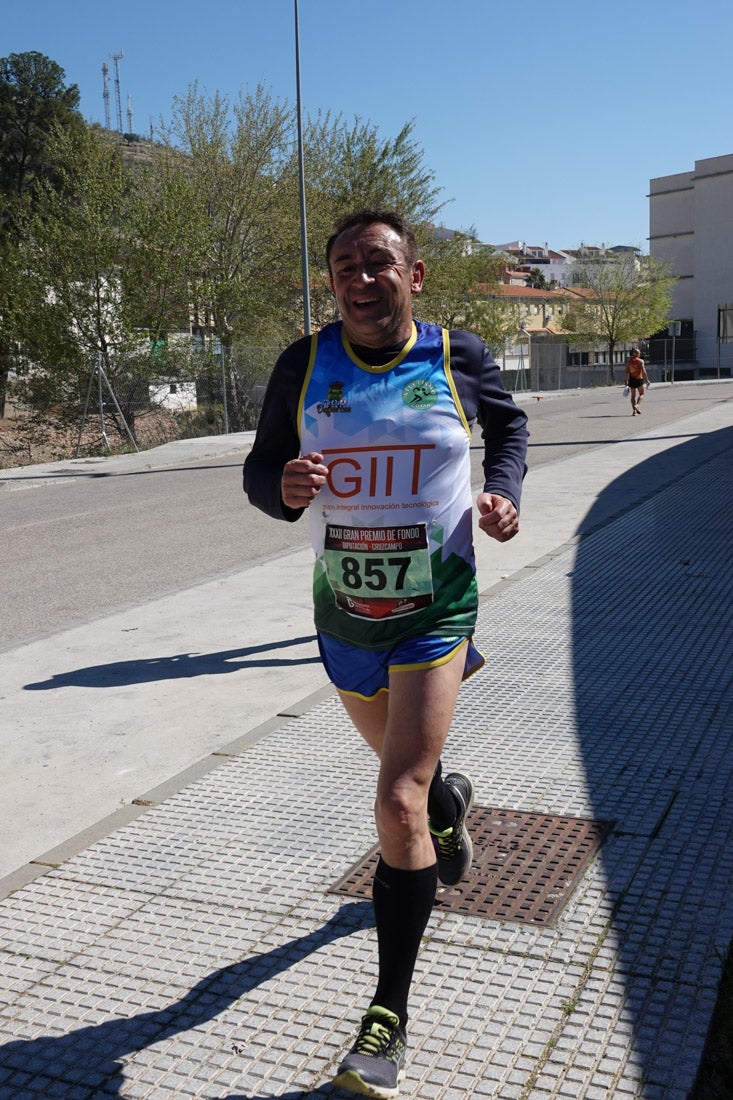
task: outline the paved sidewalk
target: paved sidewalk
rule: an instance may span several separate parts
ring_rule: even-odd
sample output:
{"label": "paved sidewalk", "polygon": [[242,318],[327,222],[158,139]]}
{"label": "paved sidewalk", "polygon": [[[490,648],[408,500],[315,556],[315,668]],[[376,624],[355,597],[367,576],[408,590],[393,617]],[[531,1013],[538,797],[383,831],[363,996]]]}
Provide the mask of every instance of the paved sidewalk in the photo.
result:
{"label": "paved sidewalk", "polygon": [[[418,964],[412,1000],[405,1096],[461,1100],[466,1096],[514,1100],[630,1098],[684,1100],[695,1078],[733,926],[733,691],[731,687],[733,499],[730,488],[731,428],[724,426],[669,449],[669,441],[607,485],[585,517],[579,535],[558,531],[552,552],[484,588],[477,638],[488,667],[463,688],[444,762],[471,772],[481,806],[613,821],[613,829],[552,926],[435,910]],[[36,1097],[255,1100],[342,1096],[328,1083],[374,987],[375,949],[370,904],[327,891],[374,844],[371,810],[375,767],[327,688],[218,753],[190,781],[147,793],[137,817],[68,857],[60,852],[0,904],[1,1003],[0,1096],[5,1100]],[[555,487],[560,499],[574,489],[567,483]]]}

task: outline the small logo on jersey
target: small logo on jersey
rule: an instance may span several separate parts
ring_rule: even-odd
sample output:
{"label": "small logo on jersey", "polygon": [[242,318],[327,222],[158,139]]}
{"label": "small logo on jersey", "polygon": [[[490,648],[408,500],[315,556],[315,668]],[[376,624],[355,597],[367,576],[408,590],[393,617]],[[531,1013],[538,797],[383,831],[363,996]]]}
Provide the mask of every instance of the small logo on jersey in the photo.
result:
{"label": "small logo on jersey", "polygon": [[336,413],[342,413],[351,412],[351,408],[345,398],[343,393],[344,383],[340,381],[333,381],[329,383],[327,400],[317,405],[317,412],[329,416]]}
{"label": "small logo on jersey", "polygon": [[402,394],[403,403],[408,407],[420,410],[432,408],[438,399],[437,389],[429,379],[411,381],[404,388]]}

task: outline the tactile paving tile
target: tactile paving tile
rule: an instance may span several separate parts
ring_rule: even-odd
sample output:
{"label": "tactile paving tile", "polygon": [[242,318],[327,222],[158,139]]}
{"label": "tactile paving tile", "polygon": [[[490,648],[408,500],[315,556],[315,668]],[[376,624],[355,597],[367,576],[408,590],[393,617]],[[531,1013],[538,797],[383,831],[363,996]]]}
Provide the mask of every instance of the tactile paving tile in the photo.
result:
{"label": "tactile paving tile", "polygon": [[[613,823],[591,819],[477,806],[468,815],[467,822],[474,846],[473,863],[468,875],[455,887],[439,887],[435,906],[445,910],[502,921],[514,921],[536,925],[552,925],[567,902],[586,866],[612,828]],[[328,891],[358,897],[370,897],[379,848],[377,844]]]}

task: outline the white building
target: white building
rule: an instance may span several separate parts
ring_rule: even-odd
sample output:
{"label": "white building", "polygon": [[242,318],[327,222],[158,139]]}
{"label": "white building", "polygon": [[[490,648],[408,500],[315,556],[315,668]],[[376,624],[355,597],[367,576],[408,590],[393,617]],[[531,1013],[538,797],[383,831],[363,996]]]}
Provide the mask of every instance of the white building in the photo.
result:
{"label": "white building", "polygon": [[197,396],[196,383],[191,381],[158,381],[149,385],[149,399],[151,404],[175,413],[194,411],[197,407]]}
{"label": "white building", "polygon": [[679,323],[679,335],[689,340],[699,376],[722,373],[729,377],[733,363],[733,154],[696,161],[693,171],[655,178],[650,181],[650,254],[656,259],[667,262],[678,277],[672,304],[672,315]]}
{"label": "white building", "polygon": [[516,264],[516,271],[523,276],[523,281],[526,282],[532,268],[537,269],[544,275],[547,286],[571,286],[573,261],[567,252],[550,249],[547,244],[543,246],[527,244],[523,241],[519,240],[494,246],[497,252],[506,256]]}

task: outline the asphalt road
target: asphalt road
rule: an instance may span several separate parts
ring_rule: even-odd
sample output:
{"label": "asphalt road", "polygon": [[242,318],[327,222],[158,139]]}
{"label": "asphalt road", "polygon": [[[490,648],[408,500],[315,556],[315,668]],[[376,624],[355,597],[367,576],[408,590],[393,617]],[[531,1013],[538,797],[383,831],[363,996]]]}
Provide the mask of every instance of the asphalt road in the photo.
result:
{"label": "asphalt road", "polygon": [[[0,803],[4,808],[0,876],[34,874],[33,860],[55,863],[152,805],[280,724],[282,716],[302,713],[330,690],[314,639],[310,590],[312,559],[305,524],[278,524],[250,509],[241,490],[241,462],[252,435],[175,442],[151,452],[0,472],[0,548],[6,568],[0,623],[0,728],[3,738]],[[634,418],[619,389],[519,398],[529,411],[532,436],[521,537],[504,547],[485,537],[476,541],[478,588],[487,598],[498,584],[540,564],[577,537],[587,521],[595,525],[632,507],[657,485],[672,483],[685,474],[685,442],[695,440],[705,453],[718,454],[726,447],[732,418],[733,383],[655,387],[641,418]],[[632,491],[624,474],[659,457],[652,485],[637,480]],[[478,439],[474,455],[478,475],[481,453]]]}
{"label": "asphalt road", "polygon": [[[247,448],[241,436],[232,437],[232,451],[201,459],[201,441],[192,441],[187,456],[172,463],[166,448],[130,458],[119,471],[114,463],[64,464],[0,472],[0,553],[6,565],[0,632],[0,651],[218,577],[229,575],[308,543],[306,524],[275,523],[250,506],[241,489],[241,463]],[[532,468],[587,452],[681,419],[733,395],[730,381],[652,386],[641,417],[631,417],[629,401],[622,397],[620,387],[547,394],[537,401],[531,393],[516,396],[528,412],[531,432],[529,462]],[[481,444],[477,437],[473,455],[476,485],[480,480]]]}

